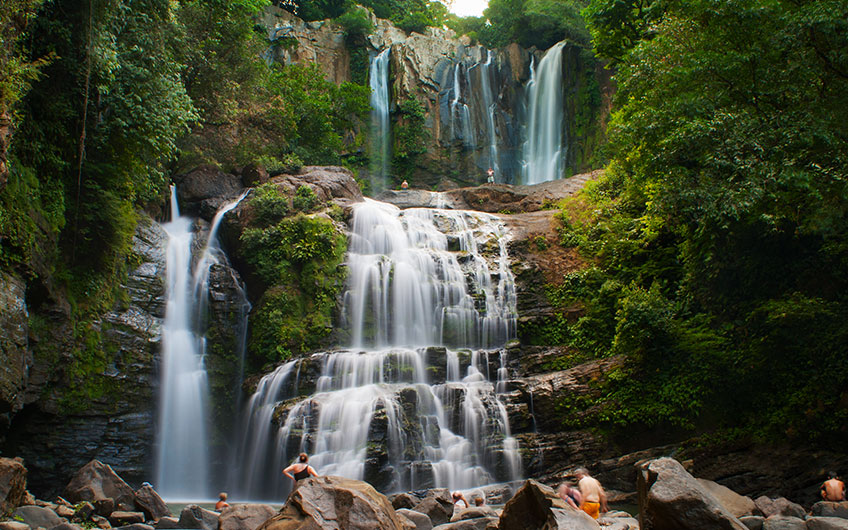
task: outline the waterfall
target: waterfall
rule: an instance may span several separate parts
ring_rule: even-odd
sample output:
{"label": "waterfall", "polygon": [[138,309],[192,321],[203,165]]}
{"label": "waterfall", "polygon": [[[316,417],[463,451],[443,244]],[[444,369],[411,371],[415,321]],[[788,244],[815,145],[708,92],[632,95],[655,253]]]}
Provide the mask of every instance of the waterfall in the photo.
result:
{"label": "waterfall", "polygon": [[531,64],[531,77],[527,87],[527,98],[528,120],[522,167],[523,184],[534,184],[562,178],[563,172],[563,161],[566,148],[563,141],[562,51],[565,44],[564,40],[549,49],[537,66]]}
{"label": "waterfall", "polygon": [[[472,126],[470,111],[469,106],[462,101],[461,78],[460,73],[461,63],[457,63],[454,69],[452,90],[453,94],[450,107],[450,116],[451,138],[460,137],[464,145],[474,150],[476,144]],[[455,122],[459,121],[459,134],[457,135]]]}
{"label": "waterfall", "polygon": [[192,258],[193,220],[180,216],[176,196],[176,189],[171,187],[172,221],[163,225],[169,237],[166,250],[167,298],[165,317],[162,328],[162,341],[159,422],[157,433],[156,487],[162,496],[171,499],[203,499],[209,497],[209,454],[207,442],[207,422],[209,391],[204,362],[204,339],[198,332],[198,322],[208,289],[208,272],[211,265],[217,262],[220,251],[217,244],[216,232],[225,213],[234,208],[245,195],[227,205],[215,216],[206,243],[193,271],[191,265]]}
{"label": "waterfall", "polygon": [[486,62],[481,66],[481,79],[483,103],[486,114],[487,124],[487,130],[489,142],[488,155],[489,160],[488,166],[494,170],[496,178],[503,178],[500,169],[497,139],[496,123],[495,118],[496,108],[495,95],[492,90],[494,83],[492,78],[493,74],[491,67],[494,55],[494,51],[488,50]]}
{"label": "waterfall", "polygon": [[389,91],[389,68],[390,48],[386,48],[371,60],[369,71],[369,83],[371,90],[370,102],[371,106],[371,154],[372,192],[380,191],[386,188],[386,181],[390,168],[390,136],[389,113],[390,96]]}
{"label": "waterfall", "polygon": [[[497,396],[507,387],[506,350],[490,357],[490,350],[464,348],[498,348],[516,335],[516,295],[507,252],[508,237],[503,223],[495,216],[477,212],[431,209],[401,209],[369,199],[354,206],[347,262],[349,273],[343,304],[343,324],[350,330],[353,347],[319,354],[282,365],[260,381],[244,412],[239,461],[243,472],[239,493],[244,498],[282,499],[291,485],[279,473],[300,451],[307,452],[317,472],[367,480],[384,492],[436,486],[461,489],[520,478],[521,467],[517,441],[511,435],[506,409]],[[297,388],[301,369],[312,372],[314,389]]]}

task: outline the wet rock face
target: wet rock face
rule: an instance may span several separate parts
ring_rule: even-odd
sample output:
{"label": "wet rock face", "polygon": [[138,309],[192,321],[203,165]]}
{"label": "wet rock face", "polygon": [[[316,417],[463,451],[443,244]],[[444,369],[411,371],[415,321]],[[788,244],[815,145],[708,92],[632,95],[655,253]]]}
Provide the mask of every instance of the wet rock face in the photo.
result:
{"label": "wet rock face", "polygon": [[24,390],[28,377],[28,366],[31,362],[31,355],[28,349],[28,313],[25,300],[25,292],[26,286],[23,280],[0,271],[0,329],[2,333],[0,337],[0,433],[7,428],[13,415],[23,406]]}
{"label": "wet rock face", "polygon": [[[174,178],[182,214],[200,215],[202,209],[208,214],[210,208],[203,208],[203,201],[230,199],[236,198],[243,188],[241,180],[238,176],[226,173],[214,166],[203,165],[193,169],[187,173],[179,175]],[[211,208],[213,216],[216,208]]]}

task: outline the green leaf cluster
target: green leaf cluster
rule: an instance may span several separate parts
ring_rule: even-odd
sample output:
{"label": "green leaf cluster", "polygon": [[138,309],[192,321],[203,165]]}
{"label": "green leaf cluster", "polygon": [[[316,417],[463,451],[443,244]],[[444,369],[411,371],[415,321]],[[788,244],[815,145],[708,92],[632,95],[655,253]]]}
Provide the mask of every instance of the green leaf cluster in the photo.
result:
{"label": "green leaf cluster", "polygon": [[429,137],[429,131],[425,126],[425,114],[423,105],[416,98],[402,100],[398,105],[396,122],[393,129],[393,136],[394,142],[392,167],[401,178],[409,178],[416,170],[420,157],[427,152],[426,143]]}
{"label": "green leaf cluster", "polygon": [[[329,219],[321,216],[310,216],[301,212],[274,222],[267,214],[272,211],[275,217],[283,210],[279,205],[285,198],[277,195],[277,205],[273,207],[275,188],[267,187],[251,200],[251,206],[261,209],[253,224],[242,233],[240,253],[254,271],[259,280],[267,287],[251,316],[251,329],[248,347],[253,358],[280,361],[319,347],[332,328],[332,317],[339,291],[343,286],[343,271],[341,267],[346,249],[346,240]],[[312,210],[317,206],[314,192],[305,185],[297,190],[294,200],[298,210]]]}
{"label": "green leaf cluster", "polygon": [[[742,428],[760,435],[812,439],[839,439],[848,416],[848,364],[844,363],[848,333],[848,222],[848,54],[848,4],[838,1],[807,2],[747,0],[663,3],[661,17],[642,11],[639,25],[609,55],[619,54],[617,104],[609,130],[612,161],[602,181],[587,187],[581,199],[588,205],[581,214],[567,216],[561,242],[576,247],[597,266],[583,275],[598,291],[585,290],[583,282],[565,282],[561,295],[582,301],[589,319],[598,311],[597,329],[582,327],[598,352],[626,355],[626,362],[609,376],[596,403],[600,419],[610,427]],[[593,2],[593,8],[622,6],[625,2]],[[614,328],[599,326],[608,317]],[[570,328],[576,338],[579,321]]]}

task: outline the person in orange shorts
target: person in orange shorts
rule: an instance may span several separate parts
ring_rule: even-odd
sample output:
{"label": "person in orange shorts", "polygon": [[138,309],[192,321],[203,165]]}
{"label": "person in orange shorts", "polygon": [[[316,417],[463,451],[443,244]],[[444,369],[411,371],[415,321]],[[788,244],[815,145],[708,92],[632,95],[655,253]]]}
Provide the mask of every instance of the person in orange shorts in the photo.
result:
{"label": "person in orange shorts", "polygon": [[579,468],[574,472],[578,480],[578,485],[582,498],[582,502],[580,508],[594,519],[598,519],[599,515],[608,511],[606,494],[603,488],[597,479],[591,477],[585,468]]}

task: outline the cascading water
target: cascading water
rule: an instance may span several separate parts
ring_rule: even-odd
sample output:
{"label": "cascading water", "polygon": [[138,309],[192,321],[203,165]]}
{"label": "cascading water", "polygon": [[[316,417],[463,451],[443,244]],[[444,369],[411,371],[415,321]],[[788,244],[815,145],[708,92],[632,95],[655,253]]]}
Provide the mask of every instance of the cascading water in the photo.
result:
{"label": "cascading water", "polygon": [[[520,459],[516,440],[511,436],[506,411],[497,394],[506,390],[506,353],[493,350],[448,349],[443,346],[497,348],[515,335],[516,302],[513,278],[509,268],[504,225],[494,216],[475,212],[428,209],[401,209],[371,200],[355,205],[348,254],[348,289],[344,298],[344,321],[351,333],[353,348],[318,354],[283,365],[262,379],[245,413],[244,439],[239,451],[244,471],[239,494],[247,498],[280,499],[290,487],[279,473],[301,450],[311,454],[310,462],[320,474],[336,474],[368,481],[384,491],[429,487],[470,488],[493,482],[520,478]],[[314,371],[312,388],[303,388],[301,370]],[[272,420],[280,427],[271,429]]]}
{"label": "cascading water", "polygon": [[472,149],[475,147],[475,140],[472,125],[470,111],[468,105],[461,101],[462,96],[460,70],[462,63],[457,63],[454,68],[453,81],[453,97],[451,101],[450,112],[451,137],[456,137],[456,122],[459,121],[459,133],[464,145]]}
{"label": "cascading water", "polygon": [[385,189],[386,181],[390,168],[390,140],[389,107],[390,102],[389,89],[389,68],[390,48],[386,48],[372,59],[369,70],[369,83],[371,90],[370,102],[371,106],[371,155],[372,191],[379,191]]}
{"label": "cascading water", "polygon": [[563,174],[563,161],[566,149],[563,139],[562,51],[566,42],[560,42],[547,51],[537,66],[531,65],[531,77],[527,87],[527,108],[529,114],[524,147],[522,170],[523,184],[534,184],[562,178]]}
{"label": "cascading water", "polygon": [[166,252],[167,286],[168,297],[162,331],[162,347],[159,421],[157,432],[157,454],[156,487],[162,496],[169,499],[203,499],[209,497],[208,484],[209,454],[207,440],[208,383],[203,361],[204,339],[198,332],[198,314],[206,296],[209,267],[219,259],[216,233],[223,215],[237,205],[244,195],[218,212],[210,228],[206,244],[192,272],[191,255],[193,232],[191,219],[180,216],[176,196],[176,190],[172,186],[171,195],[172,221],[163,225],[169,237]]}

